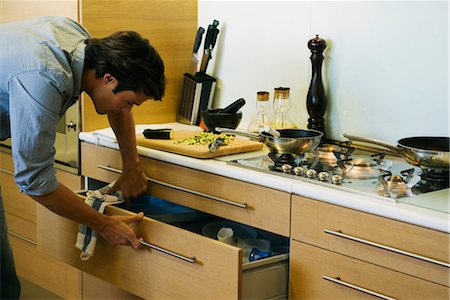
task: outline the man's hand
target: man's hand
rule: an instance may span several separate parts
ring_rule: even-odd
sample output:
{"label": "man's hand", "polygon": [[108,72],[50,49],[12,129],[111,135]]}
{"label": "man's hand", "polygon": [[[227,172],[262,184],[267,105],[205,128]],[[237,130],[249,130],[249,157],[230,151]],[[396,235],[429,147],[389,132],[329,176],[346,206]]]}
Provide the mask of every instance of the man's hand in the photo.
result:
{"label": "man's hand", "polygon": [[114,245],[130,245],[136,249],[140,246],[139,240],[134,232],[128,225],[132,223],[139,222],[143,218],[144,214],[141,212],[133,216],[110,216],[108,221],[98,233],[109,242]]}
{"label": "man's hand", "polygon": [[123,195],[125,198],[138,196],[145,192],[148,184],[146,175],[143,171],[140,163],[139,166],[131,169],[124,169],[122,174],[113,186],[108,192],[110,195],[118,190],[121,190]]}

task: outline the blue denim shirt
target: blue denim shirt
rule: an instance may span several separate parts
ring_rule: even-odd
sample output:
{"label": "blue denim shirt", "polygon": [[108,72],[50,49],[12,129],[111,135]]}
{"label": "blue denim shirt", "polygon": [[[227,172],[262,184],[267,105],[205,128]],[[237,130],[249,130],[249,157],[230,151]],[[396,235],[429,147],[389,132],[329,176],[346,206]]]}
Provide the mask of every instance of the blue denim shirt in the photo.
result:
{"label": "blue denim shirt", "polygon": [[58,185],[53,166],[55,152],[54,145],[56,133],[56,124],[69,106],[76,102],[81,92],[80,88],[84,62],[85,39],[90,37],[88,32],[81,26],[75,22],[63,17],[43,17],[0,25],[0,141],[11,136],[12,155],[14,162],[14,174],[15,180],[21,191],[27,194],[38,196],[47,194],[55,190]]}

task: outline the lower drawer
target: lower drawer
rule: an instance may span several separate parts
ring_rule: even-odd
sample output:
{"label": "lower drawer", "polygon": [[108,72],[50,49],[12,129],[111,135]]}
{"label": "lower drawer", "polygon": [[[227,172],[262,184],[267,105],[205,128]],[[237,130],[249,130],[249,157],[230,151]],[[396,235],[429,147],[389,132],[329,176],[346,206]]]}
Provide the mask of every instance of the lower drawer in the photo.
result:
{"label": "lower drawer", "polygon": [[[281,297],[287,297],[288,255],[276,256],[242,265],[242,253],[241,249],[177,227],[146,217],[138,224],[133,225],[138,234],[147,242],[181,256],[177,256],[151,248],[142,247],[137,250],[122,246],[114,247],[101,238],[98,239],[94,256],[90,260],[82,262],[79,257],[80,251],[74,247],[76,238],[78,224],[56,215],[42,207],[38,207],[37,212],[38,223],[37,231],[38,249],[52,255],[58,259],[143,298],[168,299],[237,299],[241,298],[258,299]],[[110,205],[104,213],[111,215],[129,215],[131,212]],[[46,222],[38,222],[41,218]],[[47,232],[53,232],[50,237]]]}
{"label": "lower drawer", "polygon": [[449,299],[449,288],[411,276],[352,258],[297,241],[291,241],[290,274],[290,299],[366,299],[371,296],[387,299]]}
{"label": "lower drawer", "polygon": [[10,234],[9,239],[13,252],[16,269],[18,276],[25,279],[30,282],[66,299],[82,299],[81,271],[73,267],[58,261],[46,254],[40,252],[36,249],[36,245],[19,237]]}

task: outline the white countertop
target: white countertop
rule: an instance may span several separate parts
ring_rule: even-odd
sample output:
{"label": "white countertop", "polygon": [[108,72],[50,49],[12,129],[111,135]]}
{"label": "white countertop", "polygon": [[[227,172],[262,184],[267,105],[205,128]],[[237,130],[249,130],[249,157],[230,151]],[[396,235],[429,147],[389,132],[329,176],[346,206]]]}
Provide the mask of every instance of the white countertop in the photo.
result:
{"label": "white countertop", "polygon": [[[425,201],[434,201],[436,205],[449,207],[450,203],[449,194],[449,189],[424,194],[416,196],[400,203],[379,197],[339,190],[316,184],[301,181],[260,172],[231,165],[226,162],[240,158],[261,156],[264,152],[231,155],[227,157],[215,159],[199,159],[138,146],[138,151],[140,155],[207,172],[232,178],[302,196],[361,211],[437,230],[450,233],[450,214],[422,207],[419,204]],[[119,149],[111,128],[89,132],[80,133],[80,140],[90,143],[114,149]],[[202,130],[198,127],[175,123],[166,124],[136,125],[136,132],[140,133],[147,128],[172,128],[176,130]]]}

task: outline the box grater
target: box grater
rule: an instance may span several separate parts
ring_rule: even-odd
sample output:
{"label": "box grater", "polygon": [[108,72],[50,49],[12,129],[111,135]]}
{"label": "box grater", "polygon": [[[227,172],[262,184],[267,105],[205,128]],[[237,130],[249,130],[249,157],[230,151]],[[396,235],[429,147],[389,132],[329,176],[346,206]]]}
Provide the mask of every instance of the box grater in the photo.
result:
{"label": "box grater", "polygon": [[184,78],[182,94],[178,114],[177,121],[181,123],[193,125],[199,125],[200,121],[200,111],[205,110],[211,107],[216,84],[216,80],[214,77],[199,72],[194,75],[187,73],[184,74]]}

